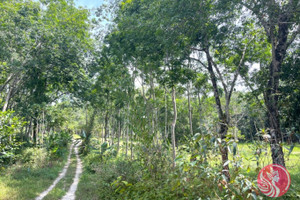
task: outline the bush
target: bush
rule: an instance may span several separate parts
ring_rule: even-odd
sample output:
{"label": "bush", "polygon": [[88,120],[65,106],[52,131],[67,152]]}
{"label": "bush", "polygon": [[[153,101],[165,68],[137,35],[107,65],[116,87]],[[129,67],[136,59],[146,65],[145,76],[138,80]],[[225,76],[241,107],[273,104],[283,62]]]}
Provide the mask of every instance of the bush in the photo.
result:
{"label": "bush", "polygon": [[54,158],[61,157],[62,157],[67,150],[66,149],[67,146],[69,142],[70,142],[72,138],[71,134],[65,131],[61,131],[60,133],[55,133],[51,134],[43,140],[46,146],[46,149],[50,152],[50,156]]}
{"label": "bush", "polygon": [[22,156],[20,159],[21,162],[25,164],[25,166],[35,168],[41,168],[46,167],[49,162],[49,155],[46,149],[44,148],[27,148],[22,152]]}
{"label": "bush", "polygon": [[218,152],[216,151],[218,147],[217,142],[214,146],[215,141],[210,137],[203,137],[198,135],[183,148],[178,149],[176,161],[176,167],[172,169],[172,163],[168,156],[159,151],[153,146],[146,146],[140,145],[136,152],[139,160],[130,161],[124,156],[117,157],[111,156],[101,156],[105,154],[111,151],[106,150],[108,145],[103,144],[101,151],[88,154],[85,158],[85,166],[88,173],[93,173],[93,179],[98,179],[97,186],[93,191],[97,191],[95,196],[90,198],[107,199],[132,199],[136,200],[153,199],[161,200],[170,199],[170,200],[177,199],[261,199],[254,180],[241,174],[241,167],[239,156],[234,156],[232,163],[232,176],[230,182],[226,182],[226,178],[221,174],[221,167],[216,167],[211,165],[206,161],[212,156],[218,157]]}
{"label": "bush", "polygon": [[16,153],[19,148],[21,144],[21,143],[16,140],[16,134],[20,132],[20,130],[25,124],[21,119],[16,116],[14,116],[13,111],[9,111],[1,112],[0,110],[0,168],[8,164],[10,164],[14,162],[16,158]]}
{"label": "bush", "polygon": [[120,176],[124,180],[126,180],[131,183],[137,183],[137,181],[141,180],[141,174],[142,168],[135,162],[131,162],[122,158],[118,158],[112,157],[104,162],[100,160],[100,154],[93,153],[89,153],[84,159],[85,167],[87,173],[92,174],[93,178],[97,178],[97,182],[91,185],[98,184],[92,191],[97,194],[97,199],[124,199],[120,195],[116,189],[117,187],[113,184]]}

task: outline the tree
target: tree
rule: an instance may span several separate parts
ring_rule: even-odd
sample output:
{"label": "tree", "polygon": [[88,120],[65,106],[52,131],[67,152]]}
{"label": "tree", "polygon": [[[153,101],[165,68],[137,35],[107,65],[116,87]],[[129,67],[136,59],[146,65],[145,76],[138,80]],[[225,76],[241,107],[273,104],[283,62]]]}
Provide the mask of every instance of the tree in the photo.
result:
{"label": "tree", "polygon": [[[257,24],[264,28],[268,41],[271,45],[271,60],[268,66],[268,82],[265,88],[264,98],[267,109],[271,138],[270,142],[272,154],[273,163],[285,166],[284,156],[280,142],[282,142],[282,135],[280,127],[280,121],[279,106],[278,106],[280,94],[279,85],[282,72],[282,65],[287,55],[287,52],[290,46],[298,36],[300,32],[299,16],[298,6],[299,8],[299,1],[295,0],[283,1],[266,0],[268,1],[243,0],[233,1],[237,5],[241,5],[250,11],[252,15],[256,17],[257,21]],[[223,1],[224,4],[232,6],[231,2]]]}
{"label": "tree", "polygon": [[35,144],[37,140],[38,128],[38,119],[44,106],[57,100],[64,94],[77,91],[78,92],[86,77],[85,68],[83,60],[90,47],[88,16],[87,10],[76,8],[72,1],[60,1],[52,0],[39,2],[31,1],[5,1],[0,4],[0,11],[3,15],[1,28],[4,34],[0,36],[0,40],[9,51],[5,54],[1,54],[0,58],[1,64],[6,66],[6,72],[0,92],[6,90],[5,102],[2,109],[13,108],[22,116],[25,116],[28,121],[32,121],[33,139]]}

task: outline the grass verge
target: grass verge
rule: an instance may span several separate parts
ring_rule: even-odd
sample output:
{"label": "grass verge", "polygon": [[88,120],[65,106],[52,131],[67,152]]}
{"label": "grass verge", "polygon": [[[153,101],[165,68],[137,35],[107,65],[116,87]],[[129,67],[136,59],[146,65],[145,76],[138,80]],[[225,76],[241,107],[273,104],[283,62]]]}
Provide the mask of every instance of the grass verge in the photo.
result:
{"label": "grass verge", "polygon": [[67,160],[68,154],[68,150],[66,149],[62,157],[55,160],[51,160],[44,168],[28,168],[23,166],[19,164],[12,166],[8,169],[5,170],[0,173],[0,200],[26,200],[33,199],[39,195],[43,191],[48,188],[57,177],[60,172],[64,166]]}

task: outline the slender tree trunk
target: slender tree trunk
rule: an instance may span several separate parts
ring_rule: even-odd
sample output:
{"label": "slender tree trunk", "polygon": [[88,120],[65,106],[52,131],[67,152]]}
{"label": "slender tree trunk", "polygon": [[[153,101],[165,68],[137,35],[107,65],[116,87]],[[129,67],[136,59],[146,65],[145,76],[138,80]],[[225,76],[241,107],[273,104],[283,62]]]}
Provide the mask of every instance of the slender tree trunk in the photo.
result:
{"label": "slender tree trunk", "polygon": [[164,126],[165,130],[165,139],[168,140],[168,111],[167,96],[167,90],[165,87],[165,128]]}
{"label": "slender tree trunk", "polygon": [[128,139],[129,135],[129,128],[127,124],[126,127],[126,158],[128,155],[128,143],[129,137]]}
{"label": "slender tree trunk", "polygon": [[126,159],[128,155],[128,147],[129,133],[129,115],[130,117],[129,112],[130,112],[129,108],[129,104],[127,104],[127,111],[126,126]]}
{"label": "slender tree trunk", "polygon": [[151,130],[153,138],[155,138],[156,131],[155,128],[155,102],[154,104],[155,100],[155,96],[154,85],[153,80],[153,76],[151,73],[150,78],[150,83],[151,97],[153,101],[150,103],[151,107],[151,115],[152,113],[151,122],[152,127],[151,125],[152,132]]}
{"label": "slender tree trunk", "polygon": [[13,75],[14,74],[9,74],[9,75],[6,80],[1,86],[0,89],[0,93],[5,89],[6,85],[8,85],[12,79]]}
{"label": "slender tree trunk", "polygon": [[[148,122],[148,126],[151,127],[152,130],[148,133],[149,135],[153,134],[153,128],[151,119],[150,114],[151,110],[150,112],[149,109],[148,101],[145,94],[144,82],[144,78],[142,76],[142,94],[144,101],[145,111],[147,118]],[[151,96],[151,93],[150,94]]]}
{"label": "slender tree trunk", "polygon": [[87,145],[85,146],[89,145],[92,134],[92,133],[94,126],[94,125],[96,114],[97,113],[96,109],[94,109],[89,121],[87,121],[86,133],[86,137],[84,141],[84,145]]}
{"label": "slender tree trunk", "polygon": [[202,109],[201,104],[201,100],[199,92],[197,93],[199,108],[198,106],[199,116],[199,121],[201,124],[202,119],[201,114]]}
{"label": "slender tree trunk", "polygon": [[33,133],[33,140],[34,146],[36,146],[37,140],[37,133],[38,135],[37,130],[37,118],[36,116],[33,120],[33,131],[32,129]]}
{"label": "slender tree trunk", "polygon": [[114,121],[112,116],[111,121],[111,145],[114,145],[115,129],[115,126]]}
{"label": "slender tree trunk", "polygon": [[222,172],[226,177],[228,180],[229,181],[230,180],[229,165],[224,165],[228,160],[228,150],[226,142],[224,140],[226,137],[228,128],[226,118],[227,118],[225,114],[223,112],[220,99],[219,94],[217,83],[217,80],[215,74],[213,70],[211,57],[210,57],[209,53],[209,49],[207,47],[206,51],[206,55],[208,63],[208,69],[210,76],[211,81],[213,86],[214,94],[215,99],[218,110],[219,122],[220,127],[219,130],[219,135],[221,139],[222,143],[220,145],[220,149],[222,160],[222,165],[223,169]]}
{"label": "slender tree trunk", "polygon": [[104,137],[105,143],[107,141],[107,137],[109,133],[108,127],[109,117],[109,113],[107,109],[105,116],[105,123],[104,127],[105,131]]}
{"label": "slender tree trunk", "polygon": [[120,148],[120,144],[121,130],[121,120],[120,113],[120,109],[118,109],[118,117],[117,121],[118,127],[118,134],[117,138],[118,136],[117,145],[117,153],[119,153]]}
{"label": "slender tree trunk", "polygon": [[36,133],[37,141],[38,146],[40,143],[39,132],[40,134],[39,130],[40,132],[40,128],[39,117],[37,120],[37,125],[36,129],[38,129],[36,131],[37,135]]}
{"label": "slender tree trunk", "polygon": [[32,118],[30,118],[30,122],[28,128],[26,132],[27,137],[27,141],[29,141],[29,143],[31,139],[31,135],[32,123]]}
{"label": "slender tree trunk", "polygon": [[8,86],[8,90],[5,100],[2,110],[2,112],[5,112],[7,110],[9,102],[12,92],[13,88],[12,87],[11,88],[9,84]]}
{"label": "slender tree trunk", "polygon": [[46,127],[45,118],[45,112],[43,109],[43,119],[42,130],[43,128],[42,133],[42,146],[44,143],[44,135],[46,131]]}
{"label": "slender tree trunk", "polygon": [[29,126],[27,123],[25,127],[25,132],[23,134],[23,138],[22,136],[23,139],[23,143],[26,139],[27,142],[27,131]]}
{"label": "slender tree trunk", "polygon": [[131,160],[133,160],[133,132],[131,129],[130,134],[130,138],[131,144],[130,148]]}
{"label": "slender tree trunk", "polygon": [[175,163],[176,153],[175,132],[176,123],[177,119],[177,115],[176,100],[176,95],[175,86],[173,86],[172,89],[172,96],[173,108],[174,116],[172,124],[172,149],[173,153],[172,151],[173,163],[173,167],[177,166],[176,165]]}
{"label": "slender tree trunk", "polygon": [[190,134],[193,135],[192,120],[192,111],[190,99],[190,83],[188,83],[187,88],[188,102],[189,116],[189,122],[190,130]]}
{"label": "slender tree trunk", "polygon": [[101,130],[101,140],[100,140],[102,144],[104,141],[105,131],[105,127],[104,129],[103,125],[102,123]]}

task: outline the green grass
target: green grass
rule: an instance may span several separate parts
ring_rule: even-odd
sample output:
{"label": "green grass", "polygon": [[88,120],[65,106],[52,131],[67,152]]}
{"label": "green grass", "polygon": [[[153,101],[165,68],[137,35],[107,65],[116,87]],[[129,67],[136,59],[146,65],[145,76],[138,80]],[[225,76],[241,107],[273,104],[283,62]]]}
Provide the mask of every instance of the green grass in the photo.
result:
{"label": "green grass", "polygon": [[[256,180],[258,173],[258,171],[265,166],[272,164],[271,154],[269,145],[265,146],[266,151],[261,154],[259,158],[259,162],[257,166],[257,160],[255,156],[255,149],[253,149],[253,145],[250,143],[243,144],[239,144],[238,147],[239,152],[243,159],[243,166],[242,173]],[[300,146],[298,143],[294,148],[291,154],[288,156],[289,151],[283,147],[283,149],[285,156],[286,167],[289,172],[291,176],[291,185],[289,190],[286,194],[281,197],[275,199],[294,199],[288,197],[294,194],[299,195],[300,200],[300,164],[299,166],[300,158]],[[283,146],[288,147],[288,144]],[[269,198],[265,197],[267,199],[273,199]]]}
{"label": "green grass", "polygon": [[[241,173],[250,178],[256,180],[259,172],[262,168],[272,163],[271,151],[270,150],[270,145],[266,143],[260,146],[253,143],[239,143],[238,145],[237,154],[241,155],[238,159],[242,159],[242,166]],[[276,199],[280,199],[278,200],[285,199],[294,199],[288,197],[293,194],[295,197],[295,194],[299,195],[300,200],[300,164],[299,166],[300,158],[300,145],[296,144],[291,154],[288,155],[289,151],[285,148],[283,148],[284,156],[285,154],[285,159],[286,167],[290,174],[291,178],[291,185],[289,190],[286,194]],[[208,159],[211,167],[215,167],[221,169],[221,156],[213,156]],[[257,149],[256,147],[264,148],[262,152],[258,158],[256,153]],[[233,156],[232,152],[229,152],[229,159],[233,161]],[[232,172],[234,168],[231,163],[229,165]],[[288,144],[284,144],[285,147],[289,148]],[[190,157],[187,153],[187,159]],[[265,195],[265,199],[268,199]]]}
{"label": "green grass", "polygon": [[[77,191],[76,192],[76,200],[96,200],[100,199],[98,191],[101,186],[101,182],[100,184],[101,178],[98,174],[94,174],[86,171],[84,171],[81,176]],[[108,182],[107,184],[109,184]]]}
{"label": "green grass", "polygon": [[54,161],[50,161],[46,167],[42,168],[32,169],[34,168],[26,168],[21,165],[16,165],[12,166],[8,169],[5,170],[0,173],[0,200],[26,200],[33,199],[39,195],[43,191],[48,188],[57,177],[60,171],[61,171],[67,160],[68,153],[69,152],[65,151],[64,156],[61,158]]}
{"label": "green grass", "polygon": [[56,200],[60,199],[66,194],[70,187],[73,181],[74,176],[75,176],[77,160],[76,161],[76,156],[74,153],[74,148],[71,157],[71,162],[66,174],[66,176],[60,180],[58,184],[54,187],[52,191],[50,191],[48,195],[43,199],[45,200]]}

